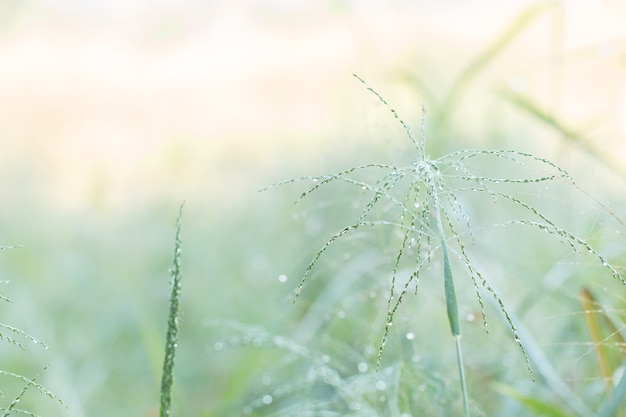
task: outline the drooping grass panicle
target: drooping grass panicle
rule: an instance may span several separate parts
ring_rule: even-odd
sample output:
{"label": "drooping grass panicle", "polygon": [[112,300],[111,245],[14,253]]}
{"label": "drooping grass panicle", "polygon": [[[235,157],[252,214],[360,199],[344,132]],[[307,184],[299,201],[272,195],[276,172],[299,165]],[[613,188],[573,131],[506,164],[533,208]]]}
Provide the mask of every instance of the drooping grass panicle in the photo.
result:
{"label": "drooping grass panicle", "polygon": [[[29,388],[33,387],[46,396],[56,401],[61,405],[67,408],[67,405],[58,397],[53,393],[35,381],[38,378],[30,379],[22,375],[0,369],[0,375],[11,377],[21,381],[26,384],[26,385],[18,395],[12,402],[13,406],[9,405],[5,411],[5,413],[10,412],[12,407],[13,409],[16,406]],[[44,372],[48,367],[48,366],[44,367]]]}
{"label": "drooping grass panicle", "polygon": [[[12,326],[0,322],[0,328],[5,329],[16,335],[18,335],[24,338],[37,345],[41,345],[44,349],[48,349],[48,346],[44,343],[25,332]],[[20,349],[25,350],[24,345],[16,339],[10,336],[8,336],[0,331],[0,340],[4,340],[19,347]]]}
{"label": "drooping grass panicle", "polygon": [[183,204],[181,204],[176,222],[176,226],[174,252],[172,267],[170,268],[171,280],[171,290],[169,304],[169,310],[168,321],[165,345],[165,355],[164,359],[160,393],[160,417],[169,417],[171,410],[172,389],[174,378],[173,374],[175,363],[175,358],[178,340],[179,320],[179,308],[182,276],[181,265],[182,244],[181,235]]}
{"label": "drooping grass panicle", "polygon": [[416,138],[409,126],[401,119],[395,109],[393,109],[381,95],[364,81],[362,78],[355,74],[352,75],[359,80],[366,88],[370,92],[376,96],[390,111],[393,115],[396,120],[401,124],[405,131],[407,135],[415,146],[419,154],[423,155],[425,153],[424,149],[423,144],[419,143]]}
{"label": "drooping grass panicle", "polygon": [[[323,357],[302,344],[285,336],[272,333],[261,326],[251,325],[232,320],[212,320],[206,323],[209,326],[225,327],[239,334],[235,336],[230,336],[228,340],[217,342],[220,350],[230,347],[252,346],[256,347],[277,348],[292,354],[293,358],[287,360],[297,359],[303,359],[311,364],[314,370],[307,378],[306,384],[310,385],[319,380],[328,386],[333,388],[340,400],[350,408],[361,411],[369,415],[367,407],[367,403],[360,401],[359,393],[349,386],[349,382],[342,378],[339,372],[328,364]],[[287,394],[288,390],[273,391],[270,393],[277,397]],[[263,406],[263,401],[254,401],[253,407]]]}
{"label": "drooping grass panicle", "polygon": [[[26,393],[29,388],[35,384],[35,377],[33,380],[29,380],[15,398],[11,401],[7,407],[3,409],[4,412],[2,417],[8,417],[12,411],[19,412],[23,410],[17,410],[16,407]],[[28,414],[32,414],[33,413],[25,412]]]}

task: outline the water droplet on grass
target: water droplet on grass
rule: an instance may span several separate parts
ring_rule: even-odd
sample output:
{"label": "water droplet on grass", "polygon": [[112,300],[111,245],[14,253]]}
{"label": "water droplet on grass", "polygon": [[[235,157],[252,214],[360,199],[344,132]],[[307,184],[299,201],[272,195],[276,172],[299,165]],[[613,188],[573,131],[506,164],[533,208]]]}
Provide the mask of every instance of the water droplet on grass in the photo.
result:
{"label": "water droplet on grass", "polygon": [[384,391],[385,390],[387,386],[385,381],[382,380],[378,380],[376,383],[376,389],[380,391]]}
{"label": "water droplet on grass", "polygon": [[368,368],[368,366],[365,362],[362,362],[358,363],[357,367],[359,371],[359,372],[363,373],[367,372]]}
{"label": "water droplet on grass", "polygon": [[409,340],[413,340],[415,336],[413,333],[410,332],[406,334],[406,338]]}
{"label": "water droplet on grass", "polygon": [[271,395],[267,394],[263,396],[262,400],[263,404],[268,405],[272,403],[273,399],[273,397]]}
{"label": "water droplet on grass", "polygon": [[288,276],[285,274],[280,274],[278,277],[278,281],[282,283],[286,282],[288,280]]}

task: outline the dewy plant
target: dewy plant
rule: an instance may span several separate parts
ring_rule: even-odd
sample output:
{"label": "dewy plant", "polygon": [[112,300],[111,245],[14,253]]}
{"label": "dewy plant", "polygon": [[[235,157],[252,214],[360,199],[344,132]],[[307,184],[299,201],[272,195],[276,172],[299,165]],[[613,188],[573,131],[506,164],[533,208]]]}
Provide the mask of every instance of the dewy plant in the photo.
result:
{"label": "dewy plant", "polygon": [[171,405],[172,390],[174,378],[173,374],[175,363],[175,357],[178,340],[179,320],[179,307],[182,275],[181,268],[181,262],[182,244],[181,235],[183,203],[180,207],[176,223],[176,229],[173,262],[170,269],[171,277],[171,286],[168,321],[165,346],[165,353],[162,376],[160,394],[160,417],[170,417]]}
{"label": "dewy plant", "polygon": [[[371,196],[355,221],[342,228],[322,245],[306,268],[296,291],[297,298],[319,259],[337,240],[358,230],[375,227],[387,227],[399,230],[401,236],[392,271],[387,306],[386,323],[380,344],[378,358],[380,362],[394,317],[408,290],[414,286],[417,293],[418,280],[430,269],[434,259],[441,260],[443,267],[443,283],[448,320],[455,343],[465,415],[469,416],[469,404],[461,350],[461,330],[454,282],[453,265],[458,261],[472,281],[486,329],[485,309],[481,293],[483,289],[492,297],[506,318],[514,338],[521,350],[532,375],[530,360],[516,326],[503,301],[472,260],[467,248],[474,240],[469,212],[459,197],[463,193],[483,195],[493,200],[503,200],[523,214],[511,220],[498,221],[495,226],[519,225],[537,229],[567,245],[576,253],[589,253],[616,279],[626,285],[624,278],[590,243],[556,224],[536,204],[509,192],[503,191],[503,187],[520,187],[539,183],[562,182],[578,188],[569,174],[551,161],[528,153],[512,150],[463,149],[432,160],[425,152],[424,109],[422,109],[422,136],[418,139],[409,127],[378,93],[355,75],[390,111],[403,128],[413,146],[415,154],[412,163],[406,167],[386,164],[370,164],[354,167],[331,175],[309,176],[285,181],[275,185],[306,181],[314,184],[302,193],[296,202],[306,197],[323,186],[333,182],[344,182]],[[412,273],[402,284],[398,278],[401,261],[411,255]],[[508,175],[498,176],[482,173],[484,167],[492,163],[505,164]],[[377,180],[373,182],[362,180],[357,174],[365,171],[375,171]],[[377,217],[379,206],[385,206],[382,216]]]}

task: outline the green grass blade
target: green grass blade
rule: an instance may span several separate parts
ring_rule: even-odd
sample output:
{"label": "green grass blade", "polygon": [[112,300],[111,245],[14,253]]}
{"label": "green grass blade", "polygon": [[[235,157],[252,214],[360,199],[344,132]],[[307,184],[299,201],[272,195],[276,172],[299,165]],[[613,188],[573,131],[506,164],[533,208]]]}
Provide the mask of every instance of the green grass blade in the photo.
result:
{"label": "green grass blade", "polygon": [[[509,311],[509,320],[515,323],[517,336],[524,341],[525,352],[532,363],[539,376],[547,385],[552,392],[557,396],[577,415],[583,417],[591,417],[595,415],[587,406],[577,394],[573,392],[569,385],[564,382],[544,352],[542,348],[534,338],[530,332],[519,318],[513,311]],[[487,299],[496,307],[504,300],[497,301],[491,297]]]}
{"label": "green grass blade", "polygon": [[523,394],[509,386],[501,384],[497,384],[492,387],[497,391],[509,397],[514,399],[521,404],[535,415],[549,417],[571,417],[571,414],[554,404],[545,401],[539,398]]}
{"label": "green grass blade", "polygon": [[461,336],[459,315],[458,314],[458,308],[452,273],[448,254],[447,245],[444,239],[442,239],[442,247],[444,263],[444,283],[446,302],[447,313],[453,336]]}
{"label": "green grass blade", "polygon": [[458,77],[440,106],[435,123],[436,126],[444,127],[447,120],[453,113],[454,106],[459,102],[459,98],[472,82],[481,72],[485,68],[537,17],[554,4],[553,2],[540,2],[531,6],[524,11],[507,27],[505,31],[501,34],[471,62]]}
{"label": "green grass blade", "polygon": [[182,249],[181,248],[182,241],[180,236],[182,217],[184,203],[180,206],[176,224],[176,231],[174,255],[172,268],[170,269],[171,275],[171,292],[169,306],[168,326],[166,335],[165,354],[161,384],[160,399],[160,417],[170,417],[173,378],[173,373],[175,362],[175,355],[176,351],[179,325],[179,304],[182,274],[181,273],[180,263]]}
{"label": "green grass blade", "polygon": [[464,367],[460,341],[461,339],[461,332],[457,300],[447,246],[441,218],[441,207],[435,198],[435,207],[437,223],[443,256],[444,264],[444,284],[447,313],[452,333],[454,337],[459,371],[460,382],[462,393],[465,417],[469,417],[469,402],[465,377]]}
{"label": "green grass blade", "polygon": [[[597,417],[612,417],[616,416],[619,411],[620,405],[623,406],[626,395],[626,372],[623,373],[619,382],[613,391],[609,395],[600,408]],[[626,363],[624,363],[623,367],[626,367]]]}

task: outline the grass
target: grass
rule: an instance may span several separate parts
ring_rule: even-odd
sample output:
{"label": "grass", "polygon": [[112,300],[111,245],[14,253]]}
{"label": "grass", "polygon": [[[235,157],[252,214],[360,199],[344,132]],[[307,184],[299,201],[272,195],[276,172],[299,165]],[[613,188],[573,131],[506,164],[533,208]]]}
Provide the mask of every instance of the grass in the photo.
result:
{"label": "grass", "polygon": [[[472,193],[483,195],[494,200],[505,200],[525,216],[493,223],[488,227],[506,227],[523,226],[537,229],[546,235],[559,241],[578,254],[589,253],[620,283],[626,285],[624,278],[591,244],[560,226],[532,203],[498,187],[502,185],[519,188],[524,186],[555,182],[565,183],[579,190],[570,174],[549,160],[530,154],[513,150],[491,150],[471,149],[461,150],[433,159],[426,155],[426,135],[423,126],[421,138],[417,138],[409,127],[375,90],[366,85],[367,89],[383,103],[402,126],[415,151],[413,162],[406,167],[384,164],[368,164],[347,169],[331,175],[311,176],[285,181],[276,185],[283,185],[299,181],[313,182],[312,186],[300,194],[299,201],[323,186],[336,182],[346,183],[370,195],[369,200],[356,219],[331,236],[315,254],[307,267],[296,291],[297,298],[320,259],[337,241],[362,230],[381,227],[396,229],[401,237],[397,247],[388,294],[386,319],[377,361],[379,367],[394,318],[409,288],[413,285],[417,294],[419,280],[425,275],[429,275],[436,251],[441,251],[445,300],[449,326],[454,339],[465,417],[470,415],[466,381],[461,348],[461,329],[457,298],[452,271],[451,252],[472,281],[485,329],[487,324],[482,292],[493,299],[506,319],[514,340],[518,345],[532,374],[531,362],[516,324],[501,297],[495,290],[470,255],[468,247],[476,244],[470,216],[461,199],[463,194]],[[497,176],[481,173],[479,168],[490,159],[507,164]],[[398,284],[398,270],[404,257],[411,257],[412,271],[402,285]],[[354,177],[362,171],[376,171],[373,183]],[[488,159],[480,164],[471,164],[479,159]],[[513,176],[509,174],[518,171],[522,174]],[[380,206],[386,206],[384,210],[375,211]]]}
{"label": "grass", "polygon": [[[13,397],[7,405],[0,406],[0,411],[4,412],[1,416],[6,417],[13,413],[18,413],[38,417],[38,415],[26,409],[19,408],[18,406],[26,394],[29,389],[33,388],[40,393],[64,405],[63,401],[52,392],[36,382],[37,377],[31,379],[26,377],[21,374],[1,369],[0,376],[7,377],[12,380],[12,382],[24,384],[20,391]],[[26,351],[25,342],[45,349],[49,349],[46,344],[20,329],[4,323],[0,323],[0,341],[4,342],[22,351]],[[0,246],[0,250],[13,249],[17,249],[21,246]],[[0,300],[6,303],[13,303],[12,300],[4,296],[0,295]],[[14,384],[3,385],[3,390],[9,387]],[[42,371],[46,371],[49,366],[45,366]]]}
{"label": "grass", "polygon": [[[524,151],[472,149],[450,152],[441,150],[473,137],[460,112],[476,83],[513,42],[554,4],[541,3],[527,8],[464,67],[440,100],[430,99],[419,136],[389,107],[404,135],[402,147],[391,140],[377,148],[349,154],[340,144],[331,150],[334,159],[321,168],[311,161],[280,155],[281,169],[256,173],[253,186],[248,179],[236,206],[217,203],[232,194],[230,176],[246,176],[245,170],[227,160],[211,177],[224,187],[211,198],[195,200],[186,209],[185,276],[185,291],[180,292],[181,209],[177,223],[169,302],[159,280],[171,259],[163,253],[171,244],[171,233],[156,226],[169,223],[174,198],[143,202],[122,213],[97,212],[71,213],[24,198],[3,202],[5,240],[23,240],[25,249],[3,252],[2,277],[25,280],[6,287],[8,298],[18,300],[3,313],[17,321],[0,329],[7,350],[2,403],[3,414],[83,416],[138,415],[222,416],[227,415],[282,416],[346,415],[408,417],[418,415],[620,416],[626,394],[626,380],[620,373],[624,366],[623,223],[619,218],[624,199],[600,178],[588,194],[561,166],[525,151],[529,135],[506,129],[507,137]],[[588,176],[590,164],[610,165],[607,153],[555,111],[548,111],[532,96],[499,91],[506,102],[530,116],[527,125],[545,125],[567,140],[563,149],[581,148],[596,160],[564,164],[582,168],[575,177]],[[294,208],[283,194],[256,195],[250,190],[285,172],[286,166],[337,173],[304,177],[287,183],[306,184]],[[50,387],[71,405],[55,413],[46,387]],[[54,348],[49,350],[18,328],[31,329]],[[20,161],[20,174],[37,171],[36,163]],[[498,128],[498,118],[487,113],[488,127]],[[174,373],[180,396],[173,396]],[[184,309],[185,327],[177,327]],[[207,195],[204,182],[197,193]],[[610,192],[608,198],[588,198]],[[386,101],[370,88],[381,104]]]}
{"label": "grass", "polygon": [[169,417],[171,410],[171,401],[174,376],[174,371],[176,351],[178,342],[179,322],[179,309],[182,273],[181,268],[181,258],[182,248],[181,233],[183,205],[181,205],[176,223],[176,232],[173,261],[173,264],[170,270],[171,274],[171,291],[169,305],[169,311],[167,331],[165,345],[165,354],[162,374],[160,396],[160,417]]}

